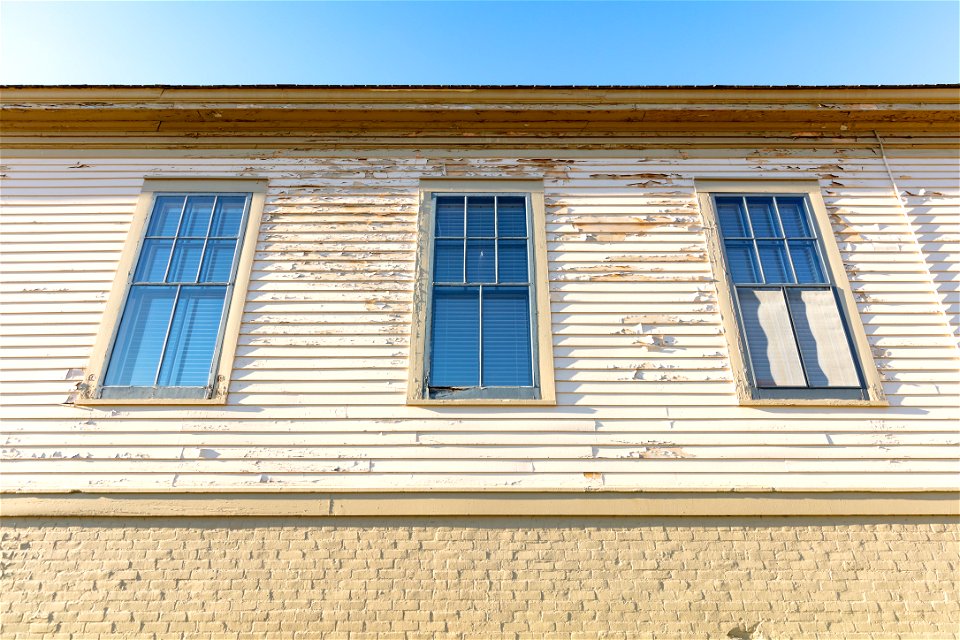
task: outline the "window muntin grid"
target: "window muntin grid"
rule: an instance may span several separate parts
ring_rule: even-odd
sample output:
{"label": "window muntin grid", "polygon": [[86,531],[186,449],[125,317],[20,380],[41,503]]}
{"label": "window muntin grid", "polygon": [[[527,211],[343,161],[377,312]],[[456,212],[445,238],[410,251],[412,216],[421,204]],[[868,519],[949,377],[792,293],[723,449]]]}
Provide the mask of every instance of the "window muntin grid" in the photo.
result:
{"label": "window muntin grid", "polygon": [[819,249],[819,240],[811,223],[806,199],[802,196],[773,196],[715,195],[714,201],[725,250],[735,284],[831,284]]}

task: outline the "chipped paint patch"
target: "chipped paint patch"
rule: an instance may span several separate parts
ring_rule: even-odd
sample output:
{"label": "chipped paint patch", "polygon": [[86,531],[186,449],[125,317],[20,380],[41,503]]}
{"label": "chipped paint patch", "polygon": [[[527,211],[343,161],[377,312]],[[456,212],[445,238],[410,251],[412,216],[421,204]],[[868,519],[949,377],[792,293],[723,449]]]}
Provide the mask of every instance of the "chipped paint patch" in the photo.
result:
{"label": "chipped paint patch", "polygon": [[685,451],[682,447],[673,446],[669,443],[651,442],[639,448],[631,450],[621,457],[626,458],[649,459],[669,459],[692,458],[693,456]]}

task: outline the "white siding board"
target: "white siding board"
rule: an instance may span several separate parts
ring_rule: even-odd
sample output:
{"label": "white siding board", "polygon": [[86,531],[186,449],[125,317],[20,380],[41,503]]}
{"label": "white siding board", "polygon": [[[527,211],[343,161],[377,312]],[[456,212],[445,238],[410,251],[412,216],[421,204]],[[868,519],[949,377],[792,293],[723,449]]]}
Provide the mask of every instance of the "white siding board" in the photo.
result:
{"label": "white siding board", "polygon": [[[390,474],[374,473],[330,473],[326,474],[264,473],[231,474],[223,473],[133,474],[95,474],[91,473],[34,475],[6,474],[0,478],[0,491],[60,492],[65,485],[77,490],[118,492],[213,490],[228,488],[232,491],[381,491],[385,487],[410,491],[427,490],[593,491],[605,489],[631,491],[642,485],[646,490],[693,491],[723,487],[729,480],[729,472],[688,474],[658,473],[633,474],[588,472],[583,473],[430,473],[423,472]],[[740,473],[737,485],[743,490],[835,490],[838,485],[849,491],[875,491],[877,486],[861,480],[862,475],[823,473]],[[904,473],[884,472],[884,488],[893,491],[952,490],[955,474],[911,472]]]}
{"label": "white siding board", "polygon": [[[415,431],[379,432],[353,431],[351,422],[338,425],[344,430],[294,433],[248,432],[164,431],[156,422],[153,429],[120,433],[88,432],[23,432],[5,435],[3,447],[16,446],[20,457],[31,457],[27,450],[32,447],[37,455],[48,454],[52,445],[64,455],[64,447],[85,447],[108,448],[120,455],[129,454],[128,446],[153,447],[213,447],[217,453],[259,447],[264,457],[276,457],[268,447],[278,447],[288,453],[299,447],[312,447],[317,457],[325,457],[353,446],[356,457],[367,457],[391,447],[398,452],[417,453],[409,448],[424,444],[424,450],[447,451],[446,447],[488,447],[487,455],[497,455],[506,448],[543,445],[545,437],[541,431],[491,432],[489,423],[461,424],[456,431],[437,430],[431,423],[420,423]],[[669,447],[682,446],[691,454],[701,451],[700,457],[710,457],[709,451],[716,447],[737,448],[752,447],[759,456],[792,457],[793,447],[799,447],[797,456],[808,457],[819,451],[844,452],[853,447],[870,447],[860,453],[867,457],[889,457],[890,448],[914,446],[920,454],[936,454],[941,446],[960,447],[960,434],[944,432],[918,432],[902,433],[891,431],[865,433],[836,431],[822,433],[789,431],[770,434],[770,447],[755,447],[756,431],[653,431],[622,433],[604,430],[590,433],[560,430],[550,437],[551,444],[567,446],[582,445],[592,447]],[[150,435],[158,436],[158,442],[149,442]],[[195,452],[191,457],[202,457],[207,454]],[[784,453],[768,454],[768,450]]]}

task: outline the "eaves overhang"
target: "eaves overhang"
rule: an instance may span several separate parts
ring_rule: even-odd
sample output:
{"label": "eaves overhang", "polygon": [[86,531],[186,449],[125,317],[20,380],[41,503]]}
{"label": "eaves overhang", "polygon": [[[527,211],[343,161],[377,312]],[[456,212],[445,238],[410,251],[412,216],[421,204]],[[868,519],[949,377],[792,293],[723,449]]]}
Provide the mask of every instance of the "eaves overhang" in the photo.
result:
{"label": "eaves overhang", "polygon": [[0,86],[0,127],[5,134],[119,132],[155,135],[333,134],[338,133],[432,135],[559,135],[675,131],[795,131],[848,132],[880,130],[954,132],[960,128],[960,85],[832,86],[348,86],[254,85],[32,86]]}

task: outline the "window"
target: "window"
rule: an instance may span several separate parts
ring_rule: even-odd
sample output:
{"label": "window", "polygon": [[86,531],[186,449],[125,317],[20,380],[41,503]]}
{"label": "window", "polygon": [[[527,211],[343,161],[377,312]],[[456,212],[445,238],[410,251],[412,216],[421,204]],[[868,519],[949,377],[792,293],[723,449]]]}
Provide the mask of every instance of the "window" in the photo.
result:
{"label": "window", "polygon": [[540,184],[478,182],[425,185],[422,203],[419,281],[414,352],[408,401],[415,404],[454,402],[483,404],[509,402],[554,403],[552,359],[547,291],[542,196]]}
{"label": "window", "polygon": [[834,271],[839,263],[835,244],[827,243],[822,231],[830,226],[819,222],[815,206],[819,192],[798,189],[796,184],[778,185],[755,183],[740,191],[740,185],[710,185],[701,201],[714,231],[712,252],[725,271],[723,291],[726,313],[735,320],[728,324],[728,333],[735,338],[732,350],[744,353],[736,372],[745,401],[867,401],[880,399],[880,386],[843,272]]}
{"label": "window", "polygon": [[113,292],[118,302],[108,312],[110,330],[102,332],[106,339],[98,346],[84,395],[84,400],[113,402],[162,401],[224,401],[241,305],[236,299],[245,292],[254,241],[256,226],[249,221],[258,220],[263,198],[262,193],[243,189],[260,185],[248,182],[217,184],[188,181],[184,184],[161,181],[147,184],[134,227],[138,230],[138,246],[125,254],[121,271],[124,276]]}

